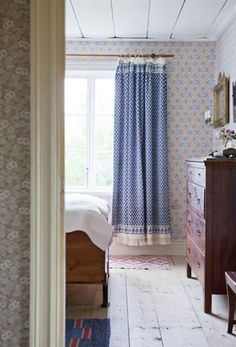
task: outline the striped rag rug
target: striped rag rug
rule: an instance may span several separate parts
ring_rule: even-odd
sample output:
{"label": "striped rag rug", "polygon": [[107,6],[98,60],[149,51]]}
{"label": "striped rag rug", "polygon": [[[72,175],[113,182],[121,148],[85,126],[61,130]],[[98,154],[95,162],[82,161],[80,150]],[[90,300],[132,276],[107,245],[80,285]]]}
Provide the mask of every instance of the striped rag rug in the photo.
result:
{"label": "striped rag rug", "polygon": [[68,319],[66,321],[66,347],[109,347],[110,333],[110,319]]}

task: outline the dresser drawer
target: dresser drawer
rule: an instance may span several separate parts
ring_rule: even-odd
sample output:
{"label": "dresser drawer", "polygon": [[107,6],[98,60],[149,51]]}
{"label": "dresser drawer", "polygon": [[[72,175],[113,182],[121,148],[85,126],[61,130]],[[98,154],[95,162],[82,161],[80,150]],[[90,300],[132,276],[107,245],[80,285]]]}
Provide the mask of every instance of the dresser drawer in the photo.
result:
{"label": "dresser drawer", "polygon": [[195,184],[191,182],[188,182],[187,195],[187,203],[191,208],[199,217],[204,218],[204,188]]}
{"label": "dresser drawer", "polygon": [[194,243],[190,237],[187,237],[187,260],[192,269],[196,276],[199,280],[204,287],[205,265],[205,257]]}
{"label": "dresser drawer", "polygon": [[198,247],[199,247],[203,254],[205,253],[205,224],[204,220],[201,219],[189,209],[187,209],[187,232],[190,237]]}
{"label": "dresser drawer", "polygon": [[205,168],[200,166],[195,166],[189,165],[188,167],[188,171],[187,175],[188,177],[188,181],[194,183],[203,187],[205,187]]}

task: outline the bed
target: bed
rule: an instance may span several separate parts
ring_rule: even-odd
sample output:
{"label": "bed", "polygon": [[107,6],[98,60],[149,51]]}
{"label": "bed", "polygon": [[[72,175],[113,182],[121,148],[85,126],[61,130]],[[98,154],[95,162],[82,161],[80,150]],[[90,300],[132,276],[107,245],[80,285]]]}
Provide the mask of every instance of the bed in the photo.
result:
{"label": "bed", "polygon": [[106,201],[95,197],[83,194],[67,194],[65,200],[65,221],[66,243],[66,285],[79,284],[101,284],[103,287],[103,299],[102,306],[106,308],[109,304],[108,299],[109,256],[109,246],[112,241],[113,228],[107,221],[110,208]]}

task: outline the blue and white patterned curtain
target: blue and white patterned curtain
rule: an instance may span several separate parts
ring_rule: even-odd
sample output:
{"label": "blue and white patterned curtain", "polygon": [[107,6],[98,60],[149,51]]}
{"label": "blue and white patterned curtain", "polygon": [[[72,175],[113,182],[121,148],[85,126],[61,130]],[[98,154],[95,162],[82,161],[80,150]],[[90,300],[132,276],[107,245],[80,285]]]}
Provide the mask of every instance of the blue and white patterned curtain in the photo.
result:
{"label": "blue and white patterned curtain", "polygon": [[115,93],[114,149],[114,170],[112,216],[112,223],[117,234],[118,242],[134,246],[141,245],[166,244],[170,242],[170,221],[168,187],[167,152],[167,86],[166,65],[162,62],[120,61],[116,72]]}

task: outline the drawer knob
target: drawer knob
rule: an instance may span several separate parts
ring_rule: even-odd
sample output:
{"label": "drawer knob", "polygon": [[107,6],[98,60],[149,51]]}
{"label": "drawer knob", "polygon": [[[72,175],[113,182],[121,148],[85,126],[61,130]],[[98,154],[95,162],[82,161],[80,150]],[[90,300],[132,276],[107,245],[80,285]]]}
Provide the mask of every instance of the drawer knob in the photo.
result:
{"label": "drawer knob", "polygon": [[197,229],[197,232],[200,237],[201,233],[200,229]]}
{"label": "drawer knob", "polygon": [[188,252],[190,255],[191,251],[191,250],[188,246]]}
{"label": "drawer knob", "polygon": [[199,261],[197,261],[197,265],[199,269],[200,268],[200,264],[201,265]]}
{"label": "drawer knob", "polygon": [[188,193],[189,197],[191,197],[191,192]]}
{"label": "drawer knob", "polygon": [[188,224],[191,225],[191,220],[188,220]]}
{"label": "drawer knob", "polygon": [[201,202],[200,198],[197,198],[197,203],[200,204],[200,200]]}
{"label": "drawer knob", "polygon": [[198,173],[198,176],[201,177],[201,173]]}

